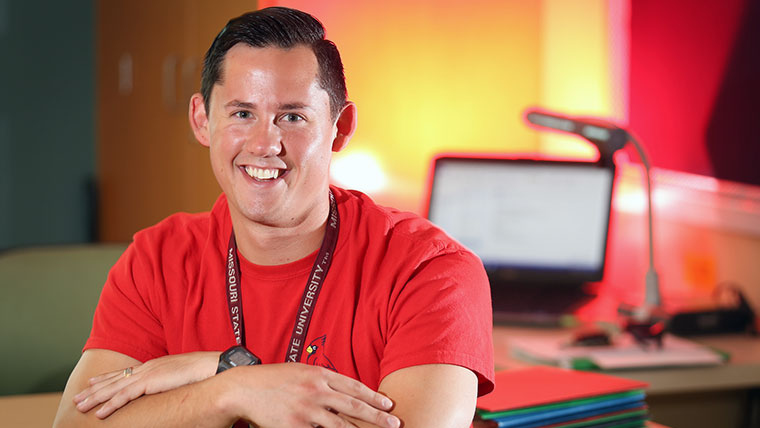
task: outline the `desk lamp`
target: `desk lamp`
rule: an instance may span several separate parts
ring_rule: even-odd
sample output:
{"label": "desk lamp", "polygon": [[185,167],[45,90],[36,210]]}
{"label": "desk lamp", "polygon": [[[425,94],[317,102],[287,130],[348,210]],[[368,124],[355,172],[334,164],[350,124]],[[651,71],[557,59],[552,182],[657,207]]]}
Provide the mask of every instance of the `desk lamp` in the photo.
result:
{"label": "desk lamp", "polygon": [[613,154],[621,149],[629,142],[633,144],[645,169],[648,213],[648,244],[649,266],[645,278],[645,297],[643,306],[637,307],[622,304],[617,311],[626,317],[626,330],[630,332],[638,342],[645,346],[652,342],[661,347],[666,317],[662,309],[658,275],[655,269],[654,260],[652,197],[650,171],[650,164],[642,146],[631,132],[603,120],[595,118],[578,118],[565,116],[543,110],[528,109],[525,115],[527,122],[538,127],[580,136],[594,144],[600,153],[599,163],[613,166]]}

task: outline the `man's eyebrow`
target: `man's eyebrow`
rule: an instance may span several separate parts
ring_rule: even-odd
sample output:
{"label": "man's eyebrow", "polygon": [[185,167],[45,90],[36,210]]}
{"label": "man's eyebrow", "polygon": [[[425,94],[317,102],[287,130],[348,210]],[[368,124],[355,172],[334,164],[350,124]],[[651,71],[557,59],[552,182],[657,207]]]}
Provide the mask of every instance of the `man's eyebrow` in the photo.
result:
{"label": "man's eyebrow", "polygon": [[227,108],[231,107],[238,108],[253,109],[255,108],[255,104],[238,100],[233,100],[228,102],[224,105],[226,109]]}
{"label": "man's eyebrow", "polygon": [[[256,104],[239,100],[233,100],[228,102],[223,106],[226,108],[234,108],[255,109]],[[279,107],[280,110],[297,110],[310,108],[308,104],[300,102],[289,103],[281,104]]]}
{"label": "man's eyebrow", "polygon": [[297,110],[309,108],[309,105],[304,103],[296,102],[294,103],[288,103],[280,105],[280,110]]}

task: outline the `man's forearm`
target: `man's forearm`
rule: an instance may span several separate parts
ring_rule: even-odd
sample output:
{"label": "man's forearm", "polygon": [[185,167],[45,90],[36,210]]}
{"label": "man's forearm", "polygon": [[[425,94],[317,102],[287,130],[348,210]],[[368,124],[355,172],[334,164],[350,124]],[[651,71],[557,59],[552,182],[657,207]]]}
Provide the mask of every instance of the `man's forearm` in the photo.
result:
{"label": "man's forearm", "polygon": [[68,407],[60,411],[54,424],[55,428],[78,427],[149,427],[153,426],[162,427],[230,427],[236,418],[231,414],[227,398],[228,387],[223,376],[215,376],[205,380],[160,393],[145,395],[131,402],[103,420],[95,417],[96,408],[86,413],[79,412],[69,397],[69,403],[63,403]]}

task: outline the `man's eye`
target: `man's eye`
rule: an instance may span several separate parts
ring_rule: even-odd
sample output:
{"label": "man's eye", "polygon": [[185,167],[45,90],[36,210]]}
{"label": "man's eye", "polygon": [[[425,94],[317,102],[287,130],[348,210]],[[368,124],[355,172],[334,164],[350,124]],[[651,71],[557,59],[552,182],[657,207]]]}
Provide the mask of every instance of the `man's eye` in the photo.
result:
{"label": "man's eye", "polygon": [[232,114],[234,116],[241,119],[246,119],[251,117],[251,113],[247,111],[238,111]]}
{"label": "man's eye", "polygon": [[282,116],[283,120],[287,122],[295,122],[303,120],[303,119],[300,115],[292,113],[288,113]]}

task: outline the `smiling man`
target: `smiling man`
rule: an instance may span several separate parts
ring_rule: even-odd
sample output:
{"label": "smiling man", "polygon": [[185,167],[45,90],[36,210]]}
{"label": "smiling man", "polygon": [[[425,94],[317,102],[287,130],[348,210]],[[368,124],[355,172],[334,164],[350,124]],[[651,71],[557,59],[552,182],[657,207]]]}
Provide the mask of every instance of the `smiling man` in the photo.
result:
{"label": "smiling man", "polygon": [[344,149],[356,128],[356,106],[347,100],[342,64],[336,46],[324,38],[324,27],[310,15],[292,9],[270,8],[233,18],[219,34],[206,54],[200,93],[190,99],[190,124],[199,142],[209,148],[211,165],[223,192],[209,213],[175,215],[139,233],[110,273],[96,311],[91,335],[65,389],[55,426],[189,426],[222,427],[250,423],[259,427],[467,427],[472,419],[476,397],[493,389],[490,298],[487,280],[479,259],[419,216],[377,206],[364,194],[329,186],[330,154]]}

